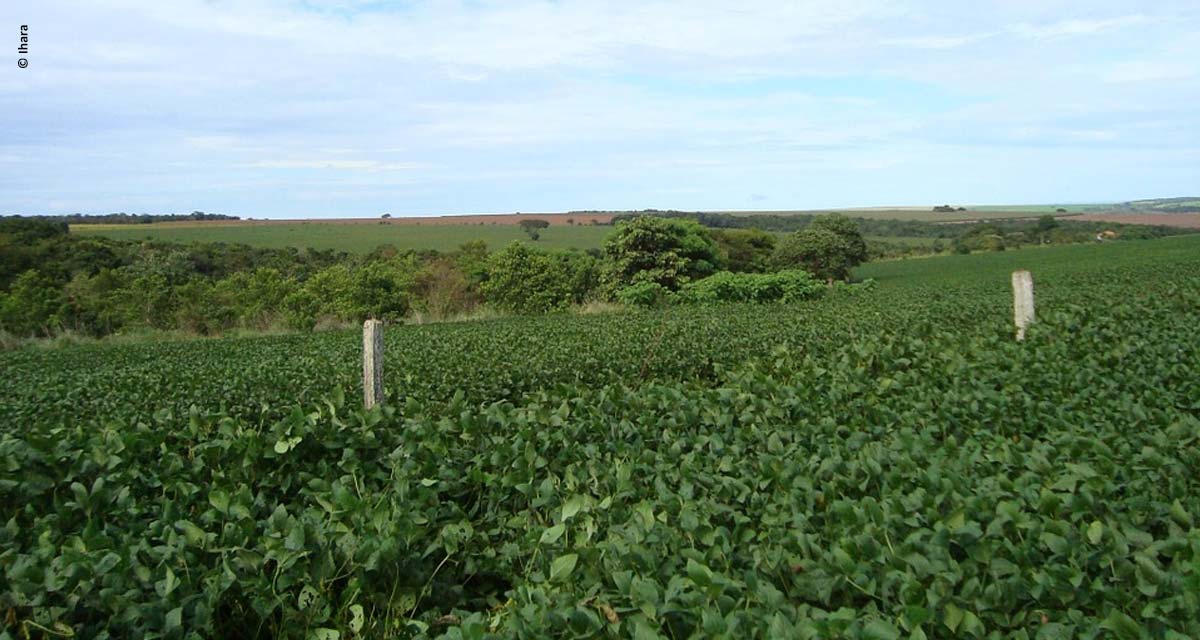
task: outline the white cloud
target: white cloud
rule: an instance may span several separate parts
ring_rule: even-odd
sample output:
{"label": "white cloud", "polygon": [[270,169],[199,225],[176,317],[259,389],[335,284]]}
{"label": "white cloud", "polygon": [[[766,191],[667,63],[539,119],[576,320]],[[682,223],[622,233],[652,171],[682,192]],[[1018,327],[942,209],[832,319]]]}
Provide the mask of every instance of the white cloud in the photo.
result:
{"label": "white cloud", "polygon": [[[344,214],[380,209],[491,210],[634,205],[646,194],[670,194],[742,204],[747,193],[770,193],[773,205],[800,193],[806,204],[852,200],[890,202],[924,182],[974,184],[975,156],[1014,176],[1026,168],[1005,168],[1002,155],[1065,148],[1096,151],[1071,157],[1083,170],[1107,162],[1119,165],[1121,144],[1157,148],[1183,169],[1120,179],[1147,183],[1199,169],[1181,150],[1200,145],[1196,48],[1200,19],[1194,0],[1106,0],[1103,7],[1001,0],[965,3],[924,0],[816,0],[804,3],[649,0],[599,3],[588,0],[443,0],[391,6],[357,0],[97,0],[27,5],[42,42],[29,73],[0,70],[0,158],[22,158],[0,174],[0,210],[58,198],[101,203],[108,209],[249,210],[253,216],[287,213],[301,188],[314,197],[303,210],[327,197],[325,210]],[[1068,170],[1031,152],[1021,158],[1046,175]],[[947,145],[961,146],[954,160],[940,164]]]}
{"label": "white cloud", "polygon": [[1141,60],[1122,62],[1117,64],[1102,76],[1106,81],[1116,83],[1150,83],[1185,80],[1195,78],[1200,74],[1200,65],[1175,59],[1171,60]]}
{"label": "white cloud", "polygon": [[240,140],[236,136],[220,135],[200,135],[196,136],[185,136],[184,143],[189,146],[199,149],[213,150],[216,149],[229,149],[239,146]]}
{"label": "white cloud", "polygon": [[1128,27],[1145,22],[1148,18],[1139,14],[1103,19],[1070,19],[1047,24],[1019,24],[1010,29],[1015,33],[1026,38],[1037,39],[1050,39],[1071,36],[1090,35]]}
{"label": "white cloud", "polygon": [[881,44],[893,46],[908,47],[919,49],[950,49],[962,47],[992,37],[992,33],[982,33],[969,35],[953,36],[926,36],[894,38],[883,40]]}
{"label": "white cloud", "polygon": [[375,172],[386,171],[404,171],[428,168],[428,165],[417,163],[401,163],[354,159],[285,159],[281,160],[262,160],[243,165],[248,168],[279,169],[328,169]]}

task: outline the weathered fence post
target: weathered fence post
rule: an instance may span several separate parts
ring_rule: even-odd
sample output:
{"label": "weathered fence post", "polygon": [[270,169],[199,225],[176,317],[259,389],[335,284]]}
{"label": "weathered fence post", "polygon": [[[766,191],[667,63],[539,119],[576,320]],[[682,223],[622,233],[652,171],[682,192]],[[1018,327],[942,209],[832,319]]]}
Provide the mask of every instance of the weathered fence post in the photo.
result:
{"label": "weathered fence post", "polygon": [[1027,326],[1035,320],[1033,285],[1032,275],[1029,271],[1022,270],[1013,272],[1012,277],[1012,283],[1014,299],[1014,322],[1017,328],[1016,339],[1020,341],[1024,340]]}
{"label": "weathered fence post", "polygon": [[377,320],[371,319],[364,322],[363,330],[363,383],[364,405],[369,410],[383,400],[382,370],[383,366],[383,332],[381,323]]}

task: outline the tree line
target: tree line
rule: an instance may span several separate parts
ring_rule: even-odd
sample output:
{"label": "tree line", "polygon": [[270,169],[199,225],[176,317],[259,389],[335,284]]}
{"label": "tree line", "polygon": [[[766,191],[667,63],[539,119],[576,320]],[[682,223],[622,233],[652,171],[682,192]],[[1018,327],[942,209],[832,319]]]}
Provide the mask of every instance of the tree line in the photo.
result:
{"label": "tree line", "polygon": [[[618,302],[631,305],[696,304],[742,301],[796,300],[816,295],[828,284],[849,279],[851,268],[882,253],[878,243],[865,241],[862,230],[874,222],[837,215],[808,216],[801,227],[785,234],[732,226],[748,219],[663,213],[620,217],[600,250],[546,251],[520,241],[494,252],[481,242],[469,242],[450,252],[400,250],[386,244],[363,256],[329,250],[256,248],[241,244],[126,241],[69,234],[67,223],[54,219],[0,217],[0,334],[19,337],[52,336],[66,331],[92,336],[146,330],[176,330],[206,335],[236,330],[306,330],[354,323],[370,317],[396,321],[408,318],[450,319],[487,309],[516,314],[548,313],[594,302]],[[1167,231],[1154,227],[1070,224],[1049,216],[1018,228],[1000,223],[957,225],[955,236],[921,251],[994,251],[1030,243],[1094,241],[1094,228],[1119,229],[1118,238],[1151,237]],[[715,220],[728,226],[705,226]],[[528,226],[531,239],[539,229]],[[896,252],[915,249],[897,245]]]}
{"label": "tree line", "polygon": [[77,213],[53,216],[38,216],[34,217],[14,216],[0,216],[0,220],[11,219],[24,219],[39,220],[69,224],[147,224],[159,222],[200,221],[231,220],[241,220],[238,216],[193,211],[186,214],[130,214],[123,212],[105,214],[87,215]]}
{"label": "tree line", "polygon": [[[835,215],[783,239],[758,229],[707,229],[694,220],[644,216],[618,223],[599,251],[546,251],[520,241],[494,252],[481,242],[469,242],[450,252],[400,251],[386,244],[363,256],[328,250],[256,248],[238,244],[129,241],[71,235],[61,220],[28,218],[0,218],[0,330],[11,336],[52,336],[65,331],[94,336],[141,330],[176,330],[208,335],[234,330],[306,330],[355,322],[371,317],[395,321],[416,316],[442,318],[472,313],[483,307],[516,314],[546,313],[596,301],[622,301],[632,304],[658,304],[680,293],[675,302],[761,301],[802,298],[816,284],[848,278],[850,268],[866,259],[866,246],[852,221]],[[724,273],[723,277],[699,287],[701,281]]]}

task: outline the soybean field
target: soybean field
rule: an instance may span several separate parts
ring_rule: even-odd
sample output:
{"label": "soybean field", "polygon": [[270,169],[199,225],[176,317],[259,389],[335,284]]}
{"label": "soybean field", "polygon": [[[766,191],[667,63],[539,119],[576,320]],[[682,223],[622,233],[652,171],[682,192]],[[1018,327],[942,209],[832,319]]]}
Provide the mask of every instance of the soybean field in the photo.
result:
{"label": "soybean field", "polygon": [[[0,608],[9,637],[318,638],[446,637],[1062,638],[1200,638],[1200,238],[1184,236],[1150,241],[1068,246],[868,264],[855,274],[872,285],[832,288],[819,300],[795,304],[676,308],[387,328],[384,406],[361,410],[360,336],[355,332],[41,349],[0,354],[5,383],[0,395]],[[1013,340],[1010,272],[1032,270],[1039,316],[1023,343]]]}

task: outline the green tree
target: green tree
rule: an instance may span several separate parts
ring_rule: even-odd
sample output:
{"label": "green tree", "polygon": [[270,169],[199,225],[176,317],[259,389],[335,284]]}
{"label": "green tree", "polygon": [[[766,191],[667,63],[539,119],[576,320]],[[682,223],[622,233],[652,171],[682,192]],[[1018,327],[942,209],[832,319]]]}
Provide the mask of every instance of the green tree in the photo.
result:
{"label": "green tree", "polygon": [[733,272],[763,272],[769,269],[771,256],[775,248],[776,238],[773,234],[756,229],[715,229],[710,232],[718,247],[723,261],[727,270]]}
{"label": "green tree", "polygon": [[864,262],[868,256],[868,249],[855,221],[839,214],[831,214],[818,217],[805,229],[785,237],[777,246],[771,261],[777,269],[802,268],[817,277],[828,281],[848,279],[852,268]]}
{"label": "green tree", "polygon": [[612,291],[640,282],[654,282],[674,292],[687,282],[709,276],[720,268],[721,260],[717,245],[707,230],[695,221],[686,219],[641,216],[618,224],[617,229],[605,239],[604,250],[607,260],[605,282]]}
{"label": "green tree", "polygon": [[829,230],[809,228],[789,235],[778,244],[772,259],[777,269],[802,269],[827,282],[848,278],[853,265],[849,257],[854,250],[845,238]]}
{"label": "green tree", "polygon": [[847,246],[846,261],[851,268],[866,261],[868,257],[868,250],[866,242],[861,234],[858,223],[852,219],[840,214],[829,214],[816,217],[808,228],[833,232],[843,239]]}
{"label": "green tree", "polygon": [[0,294],[0,329],[22,336],[37,335],[48,336],[61,325],[62,294],[60,289],[50,280],[35,270],[29,270],[17,277],[8,294]]}
{"label": "green tree", "polygon": [[537,241],[540,236],[540,230],[547,229],[550,225],[549,221],[538,219],[524,219],[517,224],[529,235],[532,240]]}
{"label": "green tree", "polygon": [[554,253],[538,251],[521,242],[514,242],[505,249],[490,256],[487,267],[487,276],[480,287],[486,301],[502,309],[519,313],[542,313],[564,308],[586,299],[598,278],[598,266],[594,258],[583,253],[567,252]]}
{"label": "green tree", "polygon": [[1060,227],[1061,223],[1053,214],[1045,214],[1038,219],[1035,227],[1043,244],[1047,243],[1047,238],[1050,232]]}

